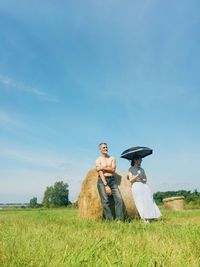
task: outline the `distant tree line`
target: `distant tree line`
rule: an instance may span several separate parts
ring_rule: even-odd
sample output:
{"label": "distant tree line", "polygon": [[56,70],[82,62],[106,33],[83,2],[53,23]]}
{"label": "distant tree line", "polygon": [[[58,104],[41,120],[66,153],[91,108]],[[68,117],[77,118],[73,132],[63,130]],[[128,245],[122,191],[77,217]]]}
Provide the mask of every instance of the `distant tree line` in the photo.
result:
{"label": "distant tree line", "polygon": [[[69,188],[68,184],[63,182],[64,181],[57,181],[59,182],[55,182],[53,186],[51,186],[47,187],[44,193],[43,200],[41,204],[37,203],[37,199],[38,198],[34,197],[30,200],[29,207],[34,208],[42,207],[51,208],[62,207],[70,205],[68,204],[72,204],[69,200],[68,195],[69,197]],[[200,206],[200,192],[198,192],[196,188],[193,192],[184,190],[173,191],[157,192],[153,194],[154,199],[157,204],[163,204],[163,199],[165,198],[179,196],[184,196],[186,204],[194,204]]]}
{"label": "distant tree line", "polygon": [[157,204],[161,204],[163,203],[163,199],[165,198],[179,196],[184,196],[185,198],[185,202],[188,203],[200,204],[200,192],[196,191],[198,190],[196,188],[193,192],[184,190],[175,191],[157,192],[153,194],[154,199]]}
{"label": "distant tree line", "polygon": [[64,181],[57,181],[59,182],[55,182],[53,186],[51,186],[47,187],[44,193],[43,200],[41,204],[37,203],[37,199],[38,198],[34,197],[30,200],[29,207],[34,208],[43,207],[52,208],[66,206],[71,203],[68,198],[69,194],[69,188],[68,184],[63,182]]}

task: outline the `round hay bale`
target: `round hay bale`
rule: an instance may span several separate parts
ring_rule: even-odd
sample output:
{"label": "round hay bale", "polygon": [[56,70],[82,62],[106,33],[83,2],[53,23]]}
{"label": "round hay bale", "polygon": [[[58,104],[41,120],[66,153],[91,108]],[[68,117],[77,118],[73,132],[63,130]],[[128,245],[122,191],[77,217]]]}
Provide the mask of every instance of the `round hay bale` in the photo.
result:
{"label": "round hay bale", "polygon": [[179,211],[184,209],[185,207],[185,197],[183,196],[175,196],[177,197],[172,197],[163,199],[164,207],[169,210],[175,211]]}
{"label": "round hay bale", "polygon": [[[98,220],[103,218],[103,211],[97,187],[98,174],[96,169],[91,169],[87,174],[83,181],[81,188],[81,191],[78,198],[78,217],[81,219],[94,219]],[[134,219],[137,215],[137,210],[132,196],[131,185],[127,178],[127,175],[123,173],[121,174],[115,173],[114,175],[121,194],[124,205],[124,211],[126,219]],[[112,195],[110,199],[111,203],[111,209],[114,217],[114,204]]]}
{"label": "round hay bale", "polygon": [[91,169],[87,174],[82,183],[81,190],[81,191],[78,198],[78,217],[81,219],[101,219],[102,217],[102,212],[103,212],[100,199],[97,188],[97,184],[98,174],[96,170],[97,169]]}

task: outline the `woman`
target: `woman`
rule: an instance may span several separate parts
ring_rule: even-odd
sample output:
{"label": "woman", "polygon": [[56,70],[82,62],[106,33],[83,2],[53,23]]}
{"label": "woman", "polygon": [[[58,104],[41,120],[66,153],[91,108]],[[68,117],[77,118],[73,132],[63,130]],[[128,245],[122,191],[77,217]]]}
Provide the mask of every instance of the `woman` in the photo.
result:
{"label": "woman", "polygon": [[129,179],[132,184],[132,192],[136,207],[141,218],[144,222],[145,224],[149,223],[149,219],[155,219],[161,217],[162,215],[159,209],[153,199],[153,197],[151,191],[149,187],[146,183],[147,179],[146,175],[144,171],[140,166],[141,166],[142,159],[139,157],[133,159],[131,163],[131,167],[129,169],[128,175]]}

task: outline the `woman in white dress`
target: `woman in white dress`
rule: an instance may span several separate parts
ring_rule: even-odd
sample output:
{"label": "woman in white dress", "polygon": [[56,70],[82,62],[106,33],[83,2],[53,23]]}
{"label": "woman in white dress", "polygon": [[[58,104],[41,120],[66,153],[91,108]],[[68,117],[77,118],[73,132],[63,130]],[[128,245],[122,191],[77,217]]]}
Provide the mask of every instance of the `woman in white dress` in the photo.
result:
{"label": "woman in white dress", "polygon": [[145,224],[149,223],[149,219],[155,219],[161,217],[162,215],[153,198],[153,196],[149,187],[146,183],[147,183],[147,178],[144,170],[139,166],[141,166],[142,158],[138,157],[133,159],[131,163],[131,167],[129,169],[128,176],[130,181],[132,185],[132,192],[136,207],[141,218],[144,222]]}

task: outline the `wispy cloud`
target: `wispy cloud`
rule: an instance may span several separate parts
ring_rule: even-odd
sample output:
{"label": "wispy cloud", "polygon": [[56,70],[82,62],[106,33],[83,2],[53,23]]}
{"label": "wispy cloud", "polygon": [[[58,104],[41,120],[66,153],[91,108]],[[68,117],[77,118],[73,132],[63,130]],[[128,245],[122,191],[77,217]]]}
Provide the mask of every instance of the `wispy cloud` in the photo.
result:
{"label": "wispy cloud", "polygon": [[22,122],[21,122],[15,118],[14,119],[13,115],[9,114],[9,113],[2,110],[0,110],[0,124],[3,124],[1,123],[15,126],[23,126]]}
{"label": "wispy cloud", "polygon": [[20,91],[39,97],[46,101],[53,102],[59,103],[59,98],[58,96],[54,96],[50,95],[47,93],[46,92],[34,87],[32,87],[19,81],[17,81],[8,76],[7,76],[0,74],[0,83],[1,83],[10,89],[11,88],[13,88]]}
{"label": "wispy cloud", "polygon": [[[0,142],[0,180],[1,186],[0,191],[0,202],[11,201],[12,197],[8,198],[3,197],[2,192],[9,194],[12,193],[19,193],[19,196],[15,199],[20,199],[20,201],[25,202],[29,200],[33,196],[37,196],[41,201],[46,186],[53,185],[55,181],[63,180],[69,184],[70,190],[70,200],[76,200],[80,191],[82,180],[87,172],[90,168],[86,162],[79,163],[77,169],[77,160],[68,157],[57,152],[51,152],[39,149],[34,151],[23,147],[10,145]],[[6,166],[12,166],[11,169]]]}
{"label": "wispy cloud", "polygon": [[[71,201],[76,201],[80,191],[81,184],[83,177],[79,172],[74,173],[72,178],[69,173],[59,173],[55,170],[44,171],[40,170],[31,170],[27,168],[21,168],[17,169],[0,169],[0,181],[1,185],[0,190],[0,203],[11,202],[28,202],[33,196],[37,197],[39,202],[41,202],[45,191],[46,187],[53,185],[57,181],[63,181],[69,185],[69,197]],[[2,177],[6,177],[6,179],[2,179]]]}
{"label": "wispy cloud", "polygon": [[50,156],[48,152],[37,151],[37,152],[27,150],[22,148],[9,146],[9,145],[0,144],[1,146],[0,156],[4,156],[7,160],[11,159],[24,164],[30,164],[35,167],[49,168],[54,169],[58,169],[62,170],[68,168],[69,168],[70,164],[65,165],[66,160],[65,159],[55,155],[56,154],[51,155]]}

